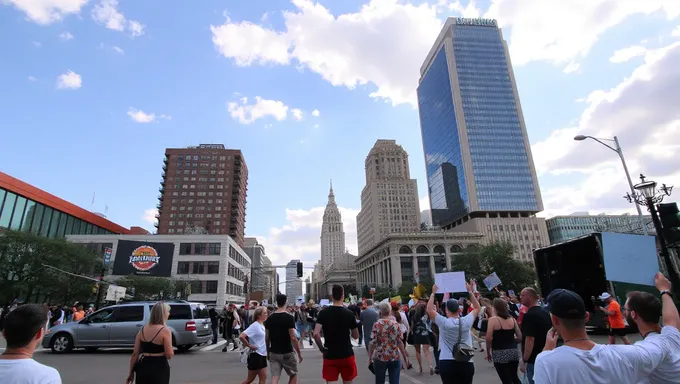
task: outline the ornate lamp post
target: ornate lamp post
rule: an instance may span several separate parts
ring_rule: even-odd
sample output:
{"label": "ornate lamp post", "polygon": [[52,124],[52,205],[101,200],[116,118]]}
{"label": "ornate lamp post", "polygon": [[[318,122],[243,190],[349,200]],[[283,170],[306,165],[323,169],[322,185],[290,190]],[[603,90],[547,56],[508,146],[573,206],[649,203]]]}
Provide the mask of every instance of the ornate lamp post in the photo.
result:
{"label": "ornate lamp post", "polygon": [[666,196],[670,196],[674,186],[668,186],[664,184],[657,189],[657,182],[650,180],[646,180],[645,175],[640,175],[641,182],[635,185],[633,193],[628,193],[624,196],[629,202],[647,206],[651,214],[653,223],[660,243],[662,256],[664,260],[669,278],[672,284],[674,293],[680,289],[680,278],[673,264],[670,256],[661,222],[657,212],[657,204],[661,203]]}

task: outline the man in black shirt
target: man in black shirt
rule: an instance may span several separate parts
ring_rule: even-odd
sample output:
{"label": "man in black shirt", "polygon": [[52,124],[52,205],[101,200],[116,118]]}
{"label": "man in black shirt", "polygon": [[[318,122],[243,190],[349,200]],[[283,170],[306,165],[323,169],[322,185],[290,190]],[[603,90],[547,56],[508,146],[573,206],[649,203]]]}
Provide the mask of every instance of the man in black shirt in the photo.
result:
{"label": "man in black shirt", "polygon": [[309,345],[312,346],[313,344],[312,339],[313,341],[313,333],[315,325],[317,320],[318,314],[318,310],[314,305],[314,301],[310,300],[308,307],[307,316],[307,320],[309,332],[308,331],[309,337]]}
{"label": "man in black shirt", "polygon": [[295,318],[289,314],[286,309],[287,296],[279,293],[276,297],[277,310],[267,318],[265,322],[267,354],[271,366],[272,384],[278,384],[281,374],[283,368],[289,376],[289,384],[297,384],[298,361],[293,351],[294,348],[300,363],[303,361],[300,348],[295,331]]}
{"label": "man in black shirt", "polygon": [[[340,375],[344,384],[351,384],[357,375],[357,368],[352,344],[350,338],[350,331],[352,339],[358,339],[359,335],[355,315],[343,305],[344,297],[343,286],[333,285],[332,290],[333,305],[324,309],[319,313],[314,332],[314,338],[323,356],[322,378],[327,382],[337,381]],[[322,329],[325,336],[325,343],[322,343],[321,336]]]}
{"label": "man in black shirt", "polygon": [[534,384],[534,365],[536,357],[544,348],[548,331],[552,328],[552,322],[549,313],[538,304],[538,295],[535,289],[531,288],[526,288],[522,290],[520,298],[522,303],[529,309],[522,318],[521,328],[523,340],[522,344],[523,352],[523,361],[520,367],[521,372],[526,372],[527,378],[530,384]]}

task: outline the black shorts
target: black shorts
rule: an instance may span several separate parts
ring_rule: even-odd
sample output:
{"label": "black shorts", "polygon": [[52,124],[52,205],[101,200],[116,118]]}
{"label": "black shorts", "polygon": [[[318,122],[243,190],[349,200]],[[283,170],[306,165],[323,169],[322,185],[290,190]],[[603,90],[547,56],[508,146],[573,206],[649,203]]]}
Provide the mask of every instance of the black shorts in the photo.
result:
{"label": "black shorts", "polygon": [[627,335],[626,330],[625,328],[610,328],[609,331],[609,336],[618,336],[623,337]]}
{"label": "black shorts", "polygon": [[267,358],[255,352],[251,352],[248,358],[248,360],[247,367],[249,371],[257,371],[267,367]]}

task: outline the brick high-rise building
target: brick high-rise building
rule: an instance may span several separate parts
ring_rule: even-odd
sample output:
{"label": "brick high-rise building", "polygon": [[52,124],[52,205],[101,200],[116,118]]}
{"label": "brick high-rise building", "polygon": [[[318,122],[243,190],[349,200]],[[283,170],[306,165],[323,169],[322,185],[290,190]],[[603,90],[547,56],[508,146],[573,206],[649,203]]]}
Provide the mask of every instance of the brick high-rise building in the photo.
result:
{"label": "brick high-rise building", "polygon": [[242,247],[244,240],[248,171],[241,150],[227,149],[222,144],[201,144],[201,145],[182,148],[166,148],[159,198],[157,222],[158,234],[195,233],[226,234],[232,237]]}

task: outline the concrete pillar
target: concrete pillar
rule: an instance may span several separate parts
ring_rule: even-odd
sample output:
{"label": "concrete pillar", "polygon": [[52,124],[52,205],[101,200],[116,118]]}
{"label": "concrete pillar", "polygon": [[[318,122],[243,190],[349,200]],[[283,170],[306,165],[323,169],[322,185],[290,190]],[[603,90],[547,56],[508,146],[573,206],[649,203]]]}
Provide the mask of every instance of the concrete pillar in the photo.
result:
{"label": "concrete pillar", "polygon": [[436,271],[434,259],[434,256],[432,255],[429,256],[429,260],[430,276],[431,274],[433,281],[434,279],[434,275]]}

